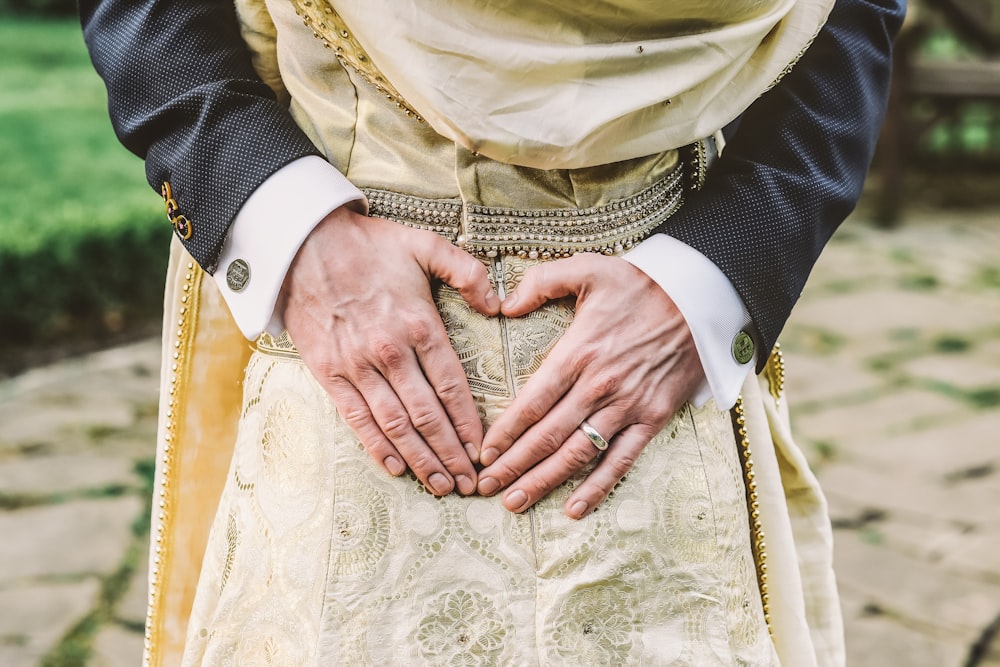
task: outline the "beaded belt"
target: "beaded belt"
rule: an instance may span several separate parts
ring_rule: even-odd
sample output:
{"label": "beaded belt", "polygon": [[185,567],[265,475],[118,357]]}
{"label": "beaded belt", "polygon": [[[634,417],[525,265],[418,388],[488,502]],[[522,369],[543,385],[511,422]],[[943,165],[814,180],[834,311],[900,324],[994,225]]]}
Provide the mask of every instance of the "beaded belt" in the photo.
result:
{"label": "beaded belt", "polygon": [[683,168],[680,164],[670,174],[635,194],[601,206],[582,209],[520,209],[466,204],[456,199],[429,199],[375,189],[365,189],[370,215],[395,221],[410,227],[433,231],[475,255],[490,258],[503,255],[545,259],[567,257],[579,252],[598,252],[609,255],[626,251],[645,238],[679,208],[684,190]]}

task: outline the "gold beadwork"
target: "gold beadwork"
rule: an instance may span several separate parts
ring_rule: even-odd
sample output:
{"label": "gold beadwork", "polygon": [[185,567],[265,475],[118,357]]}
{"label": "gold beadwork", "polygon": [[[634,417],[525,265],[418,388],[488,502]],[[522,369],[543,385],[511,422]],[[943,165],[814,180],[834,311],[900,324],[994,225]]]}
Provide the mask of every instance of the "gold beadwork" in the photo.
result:
{"label": "gold beadwork", "polygon": [[679,166],[669,174],[633,195],[601,206],[582,209],[516,209],[463,203],[458,200],[436,200],[376,189],[365,189],[371,215],[395,221],[410,227],[434,232],[478,256],[492,258],[503,255],[537,258],[567,257],[579,252],[592,252],[611,255],[631,249],[678,209],[683,199],[683,168]]}
{"label": "gold beadwork", "polygon": [[[164,418],[162,440],[162,464],[157,471],[158,520],[155,525],[154,548],[154,565],[150,571],[149,587],[144,642],[144,665],[159,664],[153,657],[157,652],[160,632],[157,603],[158,592],[165,589],[169,582],[164,581],[164,573],[158,566],[163,556],[172,546],[165,528],[174,506],[171,472],[175,465],[176,449],[169,444],[176,439],[178,426],[183,420],[183,400],[176,406],[172,398],[168,403],[170,408]],[[191,323],[197,320],[198,298],[203,272],[195,269],[195,263],[189,261],[181,289],[185,294],[180,300],[187,305],[179,306],[174,338],[169,393],[175,396],[182,396],[186,390],[190,367],[190,353],[195,331]]]}
{"label": "gold beadwork", "polygon": [[732,412],[737,441],[744,463],[743,468],[750,522],[751,536],[751,545],[755,562],[759,589],[764,617],[769,633],[773,638],[773,630],[771,622],[767,581],[767,558],[763,527],[760,521],[760,509],[751,450],[747,432],[744,405],[741,395],[737,400]]}
{"label": "gold beadwork", "polygon": [[322,41],[325,47],[333,50],[336,57],[343,65],[355,71],[368,83],[375,87],[378,92],[394,102],[402,112],[420,122],[425,121],[410,105],[377,68],[358,41],[348,29],[343,19],[332,7],[327,0],[318,3],[307,0],[291,0],[296,13],[313,32],[314,37]]}
{"label": "gold beadwork", "polygon": [[768,382],[769,392],[775,400],[776,405],[780,405],[780,399],[784,392],[785,374],[785,365],[780,347],[780,343],[776,343],[769,357],[764,369],[764,373]]}

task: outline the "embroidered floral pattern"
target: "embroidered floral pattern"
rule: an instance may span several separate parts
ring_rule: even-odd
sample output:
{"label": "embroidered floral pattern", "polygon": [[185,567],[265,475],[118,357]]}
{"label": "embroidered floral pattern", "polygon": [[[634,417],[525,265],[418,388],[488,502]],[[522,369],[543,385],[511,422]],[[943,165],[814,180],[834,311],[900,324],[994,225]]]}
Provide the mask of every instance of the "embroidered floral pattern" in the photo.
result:
{"label": "embroidered floral pattern", "polygon": [[436,665],[461,666],[471,667],[481,665],[496,664],[501,654],[506,630],[493,602],[481,593],[460,590],[439,596],[429,605],[432,610],[419,621],[416,636],[422,658]]}
{"label": "embroidered floral pattern", "polygon": [[334,505],[331,550],[330,577],[333,582],[341,578],[351,578],[370,579],[376,572],[379,564],[389,547],[392,530],[392,526],[388,503],[385,495],[371,486],[362,482],[360,471],[347,471],[346,474],[338,474],[335,480],[336,498]]}
{"label": "embroidered floral pattern", "polygon": [[619,665],[628,663],[633,643],[632,635],[636,628],[635,607],[631,588],[618,581],[611,581],[576,590],[565,599],[554,624],[556,649],[560,656],[577,660],[588,665]]}

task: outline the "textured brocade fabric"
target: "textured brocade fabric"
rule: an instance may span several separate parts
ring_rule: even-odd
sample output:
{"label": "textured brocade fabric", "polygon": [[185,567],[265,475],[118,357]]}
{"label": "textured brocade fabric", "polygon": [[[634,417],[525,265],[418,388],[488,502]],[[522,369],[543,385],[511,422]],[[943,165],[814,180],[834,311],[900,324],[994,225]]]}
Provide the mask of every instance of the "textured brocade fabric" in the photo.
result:
{"label": "textured brocade fabric", "polygon": [[[750,545],[744,484],[729,413],[686,408],[653,440],[612,496],[585,520],[573,521],[563,515],[564,501],[582,476],[572,479],[524,515],[510,514],[496,498],[450,496],[435,499],[413,477],[390,478],[373,463],[302,363],[293,357],[257,352],[247,368],[243,414],[232,465],[212,531],[189,631],[186,665],[358,665],[362,664],[501,665],[583,664],[771,665],[777,662],[764,620]],[[572,302],[555,302],[524,318],[482,318],[448,287],[438,289],[437,303],[487,426],[502,410],[572,320]],[[531,260],[503,258],[494,274],[510,291]]]}

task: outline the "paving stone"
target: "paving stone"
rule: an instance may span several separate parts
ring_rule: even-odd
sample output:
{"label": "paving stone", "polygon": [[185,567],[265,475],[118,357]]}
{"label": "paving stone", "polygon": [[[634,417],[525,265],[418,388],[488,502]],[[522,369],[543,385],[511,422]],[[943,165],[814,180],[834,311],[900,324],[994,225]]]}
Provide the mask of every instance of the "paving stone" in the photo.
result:
{"label": "paving stone", "polygon": [[953,422],[957,417],[975,414],[958,400],[930,391],[915,389],[907,389],[886,394],[874,400],[844,405],[837,405],[808,414],[792,411],[792,420],[798,438],[834,442],[849,451],[860,445],[870,447],[872,443],[897,434],[911,432],[925,424],[929,426],[935,422]]}
{"label": "paving stone", "polygon": [[835,565],[841,587],[862,595],[884,613],[915,629],[923,629],[931,636],[956,639],[969,646],[994,619],[1000,607],[1000,585],[945,571],[935,565],[909,555],[868,543],[855,531],[839,531],[835,543]]}
{"label": "paving stone", "polygon": [[96,607],[100,588],[99,581],[94,577],[79,582],[42,584],[18,587],[0,591],[0,664],[9,667],[36,665],[39,658],[52,649],[74,625]]}
{"label": "paving stone", "polygon": [[795,312],[796,322],[807,323],[847,337],[865,339],[900,329],[917,328],[929,332],[967,332],[1000,326],[1000,313],[995,300],[979,295],[949,293],[942,291],[912,292],[883,288],[883,289],[852,294],[826,296],[798,303]]}
{"label": "paving stone", "polygon": [[937,520],[961,523],[993,524],[993,531],[1000,525],[1000,486],[993,479],[973,479],[957,485],[944,485],[908,470],[897,470],[887,466],[876,469],[872,466],[865,466],[837,461],[823,467],[818,476],[822,487],[834,506],[842,499],[847,499],[865,508],[886,512],[891,515],[920,520]]}
{"label": "paving stone", "polygon": [[5,426],[0,432],[0,454],[16,452],[26,445],[42,444],[52,451],[64,453],[78,447],[79,442],[99,438],[102,433],[131,427],[144,406],[154,401],[158,391],[159,347],[157,340],[149,340],[137,344],[93,354],[30,371],[20,376],[0,381],[0,422]]}
{"label": "paving stone", "polygon": [[[1000,582],[1000,535],[994,526],[983,526],[979,525],[958,536],[942,555],[941,562],[942,566],[954,571],[966,572],[979,576],[984,580]],[[1000,617],[1000,603],[996,611]]]}
{"label": "paving stone", "polygon": [[91,658],[88,663],[88,667],[135,667],[141,663],[144,643],[143,637],[141,633],[128,630],[117,625],[111,625],[103,627],[95,638]]}
{"label": "paving stone", "polygon": [[[140,627],[145,624],[148,600],[148,560],[147,556],[148,550],[144,550],[130,580],[128,587],[124,595],[118,602],[115,609],[115,616],[131,626]],[[148,537],[143,539],[148,543]]]}
{"label": "paving stone", "polygon": [[904,367],[907,373],[913,377],[944,383],[965,390],[973,390],[987,388],[1000,388],[1000,363],[985,363],[979,355],[968,353],[960,354],[938,354],[922,356],[907,363]]}
{"label": "paving stone", "polygon": [[784,355],[786,366],[786,387],[792,411],[804,404],[855,396],[860,392],[870,392],[884,385],[881,379],[866,369],[861,368],[846,355],[839,354],[820,357],[808,355],[790,353]]}
{"label": "paving stone", "polygon": [[131,461],[117,457],[78,455],[58,455],[21,459],[0,463],[0,492],[6,495],[46,496],[54,494],[69,493],[89,489],[99,489],[113,486],[136,487],[139,483]]}
{"label": "paving stone", "polygon": [[968,648],[966,643],[955,638],[930,636],[919,630],[904,625],[893,619],[878,615],[854,620],[850,625],[850,632],[847,637],[847,665],[854,667],[964,667]]}
{"label": "paving stone", "polygon": [[1000,412],[973,412],[968,419],[900,435],[874,438],[867,442],[861,439],[851,451],[860,463],[891,467],[895,470],[913,471],[927,479],[958,485],[965,480],[987,477],[1000,481],[1000,447],[996,446],[1000,437]]}
{"label": "paving stone", "polygon": [[145,505],[138,496],[126,496],[110,499],[82,500],[60,504],[0,513],[0,533],[4,538],[0,543],[0,587],[26,578],[77,575],[86,574],[106,575],[115,571],[120,565],[132,537],[131,525]]}

